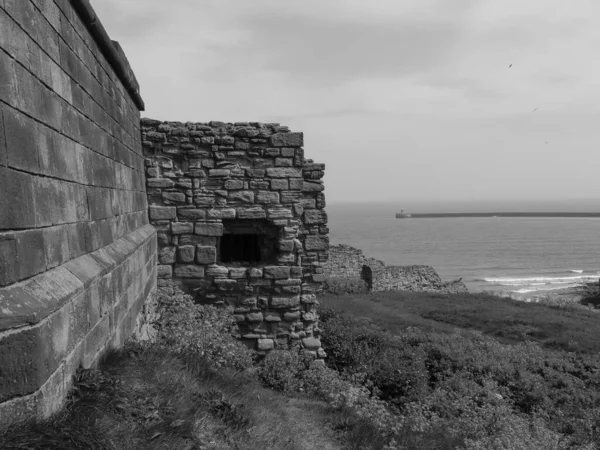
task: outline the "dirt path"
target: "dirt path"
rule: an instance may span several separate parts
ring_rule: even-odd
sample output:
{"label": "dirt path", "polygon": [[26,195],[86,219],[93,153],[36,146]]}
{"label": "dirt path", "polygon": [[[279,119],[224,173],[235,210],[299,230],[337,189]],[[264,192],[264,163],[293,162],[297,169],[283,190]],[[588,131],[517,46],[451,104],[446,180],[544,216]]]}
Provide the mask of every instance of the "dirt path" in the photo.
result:
{"label": "dirt path", "polygon": [[335,433],[326,426],[327,414],[327,405],[323,402],[317,402],[313,400],[308,400],[296,398],[292,398],[287,401],[286,408],[297,427],[301,432],[302,437],[301,442],[296,442],[298,450],[343,450],[343,448],[336,438]]}

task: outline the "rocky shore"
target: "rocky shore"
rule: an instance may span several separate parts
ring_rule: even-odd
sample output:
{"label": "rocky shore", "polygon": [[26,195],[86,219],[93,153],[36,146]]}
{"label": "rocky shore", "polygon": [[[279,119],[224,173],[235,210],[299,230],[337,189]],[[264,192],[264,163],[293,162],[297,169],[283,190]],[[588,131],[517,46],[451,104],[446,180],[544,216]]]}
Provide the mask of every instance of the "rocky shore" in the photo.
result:
{"label": "rocky shore", "polygon": [[545,292],[541,291],[537,294],[530,293],[526,294],[505,293],[499,293],[495,295],[503,297],[509,297],[518,300],[529,302],[542,302],[558,304],[575,303],[596,308],[600,307],[600,286],[597,281],[592,283],[584,283],[580,285],[569,288]]}

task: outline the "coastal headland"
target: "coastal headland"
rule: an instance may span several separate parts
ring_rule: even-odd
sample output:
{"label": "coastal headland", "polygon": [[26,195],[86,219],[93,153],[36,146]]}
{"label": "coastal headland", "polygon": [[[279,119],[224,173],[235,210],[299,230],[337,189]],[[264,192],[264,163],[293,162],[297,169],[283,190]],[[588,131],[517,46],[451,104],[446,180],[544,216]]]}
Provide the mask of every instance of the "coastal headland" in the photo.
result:
{"label": "coastal headland", "polygon": [[474,213],[418,213],[412,214],[396,213],[396,218],[402,219],[409,218],[492,218],[496,217],[521,218],[600,218],[600,212],[492,212]]}

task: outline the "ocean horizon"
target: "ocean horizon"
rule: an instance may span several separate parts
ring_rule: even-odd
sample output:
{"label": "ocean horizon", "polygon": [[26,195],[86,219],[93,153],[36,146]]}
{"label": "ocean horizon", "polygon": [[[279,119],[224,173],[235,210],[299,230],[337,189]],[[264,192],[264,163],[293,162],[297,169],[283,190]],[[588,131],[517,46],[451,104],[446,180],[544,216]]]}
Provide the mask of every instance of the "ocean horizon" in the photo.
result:
{"label": "ocean horizon", "polygon": [[600,276],[600,218],[523,218],[491,217],[396,219],[394,215],[404,208],[404,213],[444,213],[504,211],[519,212],[600,212],[599,200],[551,201],[422,202],[384,203],[335,203],[327,205],[331,244],[346,244],[362,249],[365,255],[384,261],[387,265],[403,265],[424,264],[433,266],[443,280],[462,279],[471,292],[486,292],[505,293],[522,298],[553,293],[585,283],[597,281]]}

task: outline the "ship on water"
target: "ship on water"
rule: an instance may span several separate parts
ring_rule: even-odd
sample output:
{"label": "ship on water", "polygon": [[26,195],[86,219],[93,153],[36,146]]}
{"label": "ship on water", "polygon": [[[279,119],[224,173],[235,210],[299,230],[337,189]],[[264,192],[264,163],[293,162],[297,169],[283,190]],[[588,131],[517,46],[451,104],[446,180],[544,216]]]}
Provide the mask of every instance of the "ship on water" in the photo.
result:
{"label": "ship on water", "polygon": [[396,216],[394,216],[398,219],[399,218],[411,218],[411,214],[408,214],[404,213],[404,208],[403,210],[402,208],[400,213],[396,213]]}

